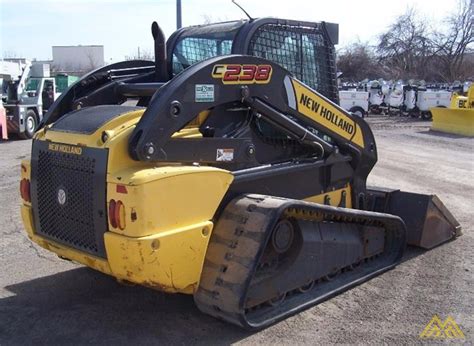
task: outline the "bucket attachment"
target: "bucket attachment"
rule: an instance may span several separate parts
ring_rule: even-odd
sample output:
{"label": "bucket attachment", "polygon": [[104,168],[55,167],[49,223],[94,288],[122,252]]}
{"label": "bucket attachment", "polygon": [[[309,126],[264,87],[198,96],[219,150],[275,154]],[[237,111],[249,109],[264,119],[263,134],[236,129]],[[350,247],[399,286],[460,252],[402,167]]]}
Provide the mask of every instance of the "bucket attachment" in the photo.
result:
{"label": "bucket attachment", "polygon": [[456,134],[465,136],[474,137],[474,109],[466,108],[432,108],[431,110],[433,117],[433,121],[431,129],[437,131],[448,133]]}
{"label": "bucket attachment", "polygon": [[436,195],[427,195],[380,188],[370,188],[368,191],[368,210],[387,213],[399,216],[405,222],[407,230],[407,244],[417,246],[426,249],[430,249],[442,243],[461,235],[461,227],[459,223]]}

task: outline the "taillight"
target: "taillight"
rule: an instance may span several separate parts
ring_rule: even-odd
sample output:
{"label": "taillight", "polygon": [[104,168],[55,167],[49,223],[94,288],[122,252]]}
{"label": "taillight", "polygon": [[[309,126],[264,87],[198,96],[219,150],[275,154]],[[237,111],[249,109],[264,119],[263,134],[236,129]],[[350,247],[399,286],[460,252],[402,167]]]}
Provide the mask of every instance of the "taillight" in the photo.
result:
{"label": "taillight", "polygon": [[116,201],[113,199],[109,201],[109,209],[108,207],[109,215],[109,219],[110,223],[113,228],[118,228],[122,231],[125,227],[125,218],[126,220],[125,206],[120,200]]}
{"label": "taillight", "polygon": [[109,220],[112,227],[115,228],[117,227],[117,222],[115,216],[115,210],[116,204],[115,200],[111,199],[109,203],[108,216],[109,214]]}
{"label": "taillight", "polygon": [[21,180],[20,185],[20,194],[22,199],[27,202],[31,202],[30,185],[30,181],[24,178],[24,179]]}

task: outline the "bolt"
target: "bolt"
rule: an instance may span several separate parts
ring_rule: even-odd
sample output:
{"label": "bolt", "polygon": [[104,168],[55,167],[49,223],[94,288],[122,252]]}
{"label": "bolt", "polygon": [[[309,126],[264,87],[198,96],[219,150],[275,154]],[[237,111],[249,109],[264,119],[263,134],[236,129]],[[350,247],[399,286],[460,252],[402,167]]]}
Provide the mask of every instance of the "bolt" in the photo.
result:
{"label": "bolt", "polygon": [[153,155],[155,151],[155,149],[152,143],[148,143],[147,145],[146,143],[145,150],[148,155]]}
{"label": "bolt", "polygon": [[247,149],[247,153],[249,156],[253,156],[255,153],[255,149],[253,145],[250,145]]}
{"label": "bolt", "polygon": [[250,93],[249,88],[246,86],[242,86],[241,89],[241,93],[242,101],[247,98],[249,97]]}
{"label": "bolt", "polygon": [[170,114],[173,118],[177,118],[181,111],[181,106],[180,102],[175,100],[171,102],[170,110]]}
{"label": "bolt", "polygon": [[153,251],[155,251],[159,249],[160,245],[160,241],[157,239],[153,240],[151,243],[151,247]]}

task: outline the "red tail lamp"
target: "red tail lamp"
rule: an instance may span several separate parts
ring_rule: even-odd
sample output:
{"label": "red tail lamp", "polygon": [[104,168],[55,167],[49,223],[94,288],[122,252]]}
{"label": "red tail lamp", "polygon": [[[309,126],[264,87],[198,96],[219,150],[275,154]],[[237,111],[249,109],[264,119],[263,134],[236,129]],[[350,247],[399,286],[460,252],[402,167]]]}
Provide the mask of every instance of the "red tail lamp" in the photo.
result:
{"label": "red tail lamp", "polygon": [[22,199],[27,202],[31,202],[30,186],[30,182],[29,180],[24,178],[20,182],[20,194]]}
{"label": "red tail lamp", "polygon": [[125,207],[121,200],[116,201],[112,198],[109,202],[108,214],[110,223],[113,228],[118,228],[122,231],[125,227],[126,223],[125,222],[126,218]]}

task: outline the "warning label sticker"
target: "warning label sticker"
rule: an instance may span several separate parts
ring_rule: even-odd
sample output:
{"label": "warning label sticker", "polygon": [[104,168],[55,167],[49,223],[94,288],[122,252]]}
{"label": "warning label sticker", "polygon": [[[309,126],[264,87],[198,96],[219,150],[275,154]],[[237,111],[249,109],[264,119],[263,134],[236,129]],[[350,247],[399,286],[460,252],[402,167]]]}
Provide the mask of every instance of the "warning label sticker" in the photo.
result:
{"label": "warning label sticker", "polygon": [[195,87],[195,102],[214,102],[214,85],[212,84],[196,84]]}
{"label": "warning label sticker", "polygon": [[216,161],[232,161],[234,157],[234,149],[217,149]]}

